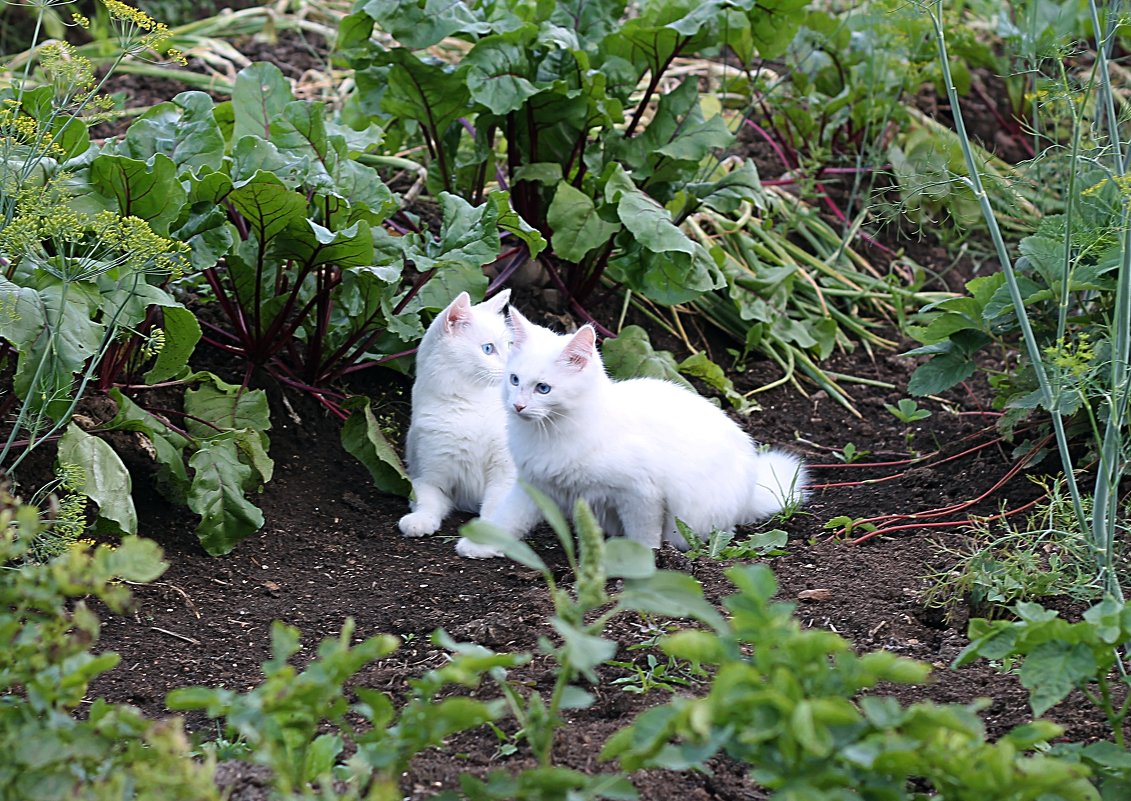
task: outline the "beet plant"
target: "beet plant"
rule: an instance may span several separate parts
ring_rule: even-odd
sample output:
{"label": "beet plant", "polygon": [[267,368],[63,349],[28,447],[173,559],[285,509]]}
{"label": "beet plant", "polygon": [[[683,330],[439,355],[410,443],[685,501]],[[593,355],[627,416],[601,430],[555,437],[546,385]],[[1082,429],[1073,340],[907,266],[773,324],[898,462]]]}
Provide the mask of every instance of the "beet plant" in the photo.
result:
{"label": "beet plant", "polygon": [[[742,53],[779,54],[795,31],[802,3],[792,0],[768,2],[644,3],[629,16],[621,0],[529,6],[510,2],[487,7],[373,0],[344,21],[338,47],[355,71],[358,89],[351,111],[362,121],[377,120],[400,142],[417,130],[430,152],[428,179],[432,192],[454,191],[473,199],[482,197],[490,184],[509,190],[516,213],[548,241],[550,258],[542,260],[552,280],[580,307],[607,276],[664,304],[686,301],[723,284],[714,255],[678,228],[699,205],[750,196],[750,173],[716,174],[704,166],[712,153],[735,140],[721,116],[704,113],[695,83],[667,77],[676,58],[730,49]],[[444,64],[424,52],[447,36],[465,40],[470,48],[454,64]],[[390,48],[372,35],[375,23],[398,41]],[[642,97],[633,93],[647,75]]]}

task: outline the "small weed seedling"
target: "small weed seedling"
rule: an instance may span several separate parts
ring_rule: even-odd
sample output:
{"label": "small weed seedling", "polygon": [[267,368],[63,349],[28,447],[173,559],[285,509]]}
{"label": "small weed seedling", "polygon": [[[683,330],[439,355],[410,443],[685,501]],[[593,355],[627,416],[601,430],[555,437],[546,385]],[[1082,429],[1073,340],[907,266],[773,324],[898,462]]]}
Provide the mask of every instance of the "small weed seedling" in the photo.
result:
{"label": "small weed seedling", "polygon": [[875,531],[877,527],[873,523],[863,522],[863,518],[855,518],[845,515],[840,515],[832,518],[823,525],[824,529],[833,531],[833,536],[848,538],[863,532],[864,533]]}
{"label": "small weed seedling", "polygon": [[905,432],[905,441],[907,449],[911,451],[915,435],[914,430],[910,427],[913,423],[927,419],[931,416],[930,410],[919,407],[915,400],[908,398],[899,399],[898,405],[885,404],[885,409],[898,420],[908,426]]}
{"label": "small weed seedling", "polygon": [[676,520],[677,528],[689,545],[686,555],[688,559],[694,560],[704,556],[716,560],[748,558],[763,558],[784,555],[788,536],[784,530],[778,529],[753,534],[741,541],[735,543],[736,532],[713,530],[705,541],[681,521]]}
{"label": "small weed seedling", "polygon": [[867,450],[858,448],[853,442],[847,442],[839,452],[834,452],[834,457],[847,464],[852,464],[869,455],[871,452]]}

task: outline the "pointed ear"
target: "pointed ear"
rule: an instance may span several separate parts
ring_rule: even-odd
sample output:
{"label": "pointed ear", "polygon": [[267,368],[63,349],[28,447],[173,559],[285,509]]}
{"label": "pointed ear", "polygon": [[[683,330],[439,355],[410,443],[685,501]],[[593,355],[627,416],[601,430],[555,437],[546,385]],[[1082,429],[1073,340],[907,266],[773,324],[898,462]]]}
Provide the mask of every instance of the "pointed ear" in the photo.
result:
{"label": "pointed ear", "polygon": [[509,300],[511,292],[510,287],[502,290],[490,299],[483,301],[480,305],[487,311],[497,314],[502,314]]}
{"label": "pointed ear", "polygon": [[457,296],[441,314],[444,318],[443,327],[444,333],[450,334],[458,327],[470,321],[471,309],[470,297],[465,290]]}
{"label": "pointed ear", "polygon": [[561,360],[570,366],[579,370],[585,367],[595,356],[596,335],[595,330],[591,325],[586,324],[577,331],[563,350]]}
{"label": "pointed ear", "polygon": [[518,348],[529,338],[529,332],[532,325],[514,306],[508,306],[506,313],[506,324],[511,337],[511,343],[513,347]]}

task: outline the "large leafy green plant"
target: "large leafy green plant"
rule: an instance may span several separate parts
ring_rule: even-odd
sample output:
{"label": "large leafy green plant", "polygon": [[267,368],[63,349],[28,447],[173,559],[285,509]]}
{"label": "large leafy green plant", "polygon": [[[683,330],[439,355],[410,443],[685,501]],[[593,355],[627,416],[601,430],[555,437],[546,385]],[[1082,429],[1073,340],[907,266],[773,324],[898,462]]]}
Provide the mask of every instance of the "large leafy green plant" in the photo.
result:
{"label": "large leafy green plant", "polygon": [[[730,48],[745,57],[780,54],[795,31],[802,2],[786,0],[763,3],[722,0],[699,3],[644,2],[628,16],[621,0],[536,5],[504,2],[482,6],[396,0],[370,0],[344,21],[339,46],[356,72],[358,91],[353,110],[361,120],[383,120],[391,137],[419,131],[430,151],[429,179],[433,188],[479,197],[490,182],[509,189],[517,215],[548,238],[552,252],[551,277],[576,300],[585,300],[606,273],[662,303],[682,302],[723,284],[713,255],[677,227],[687,214],[703,203],[733,204],[750,193],[746,173],[723,177],[702,169],[711,152],[729,145],[734,137],[720,116],[704,114],[694,81],[660,92],[674,59]],[[472,46],[457,64],[448,65],[423,52],[447,37],[464,39]],[[400,43],[387,49],[371,38],[375,22]],[[633,94],[647,75],[642,96]]]}

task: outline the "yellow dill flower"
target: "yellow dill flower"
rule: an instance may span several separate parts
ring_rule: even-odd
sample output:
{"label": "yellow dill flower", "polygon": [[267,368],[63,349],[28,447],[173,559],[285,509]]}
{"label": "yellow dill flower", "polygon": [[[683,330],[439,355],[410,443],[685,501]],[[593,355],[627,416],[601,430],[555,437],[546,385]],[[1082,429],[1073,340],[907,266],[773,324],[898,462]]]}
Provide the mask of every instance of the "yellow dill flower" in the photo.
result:
{"label": "yellow dill flower", "polygon": [[1052,364],[1076,377],[1080,377],[1087,373],[1095,359],[1095,352],[1088,333],[1080,333],[1074,343],[1068,342],[1062,337],[1055,346],[1050,346],[1045,349],[1045,354]]}

